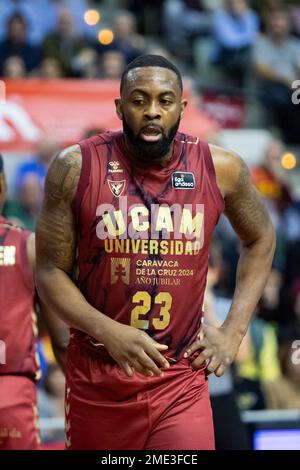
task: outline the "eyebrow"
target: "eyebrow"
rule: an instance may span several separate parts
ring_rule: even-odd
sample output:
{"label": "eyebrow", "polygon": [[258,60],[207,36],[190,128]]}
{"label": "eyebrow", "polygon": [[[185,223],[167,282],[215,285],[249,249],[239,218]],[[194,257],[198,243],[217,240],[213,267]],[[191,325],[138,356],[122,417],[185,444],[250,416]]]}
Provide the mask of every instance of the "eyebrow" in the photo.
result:
{"label": "eyebrow", "polygon": [[[144,95],[149,96],[149,93],[143,89],[139,88],[136,88],[130,92],[130,96],[135,93],[140,93]],[[167,90],[160,93],[159,92],[159,96],[168,95],[172,95],[175,99],[176,97],[176,95],[173,90]]]}

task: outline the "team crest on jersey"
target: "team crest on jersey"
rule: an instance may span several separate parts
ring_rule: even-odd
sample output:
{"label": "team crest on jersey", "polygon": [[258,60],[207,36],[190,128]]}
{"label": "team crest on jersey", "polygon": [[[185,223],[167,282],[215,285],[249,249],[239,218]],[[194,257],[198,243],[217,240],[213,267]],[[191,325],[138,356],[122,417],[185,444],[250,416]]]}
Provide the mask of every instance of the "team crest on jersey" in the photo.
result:
{"label": "team crest on jersey", "polygon": [[115,197],[120,197],[124,191],[126,180],[117,181],[107,180],[109,185],[110,190]]}
{"label": "team crest on jersey", "polygon": [[194,189],[195,187],[195,181],[194,174],[191,172],[174,172],[172,175],[172,187],[176,189]]}
{"label": "team crest on jersey", "polygon": [[123,173],[123,169],[118,167],[120,166],[120,163],[118,161],[110,161],[108,165],[109,165],[108,173]]}
{"label": "team crest on jersey", "polygon": [[130,259],[128,258],[111,258],[111,284],[115,284],[119,279],[121,279],[123,283],[129,285],[130,281]]}

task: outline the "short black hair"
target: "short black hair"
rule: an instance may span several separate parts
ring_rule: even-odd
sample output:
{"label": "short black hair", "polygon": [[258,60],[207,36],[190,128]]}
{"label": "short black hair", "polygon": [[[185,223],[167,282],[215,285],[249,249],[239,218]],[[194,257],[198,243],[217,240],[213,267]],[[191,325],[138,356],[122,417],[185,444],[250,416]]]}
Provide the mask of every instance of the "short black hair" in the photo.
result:
{"label": "short black hair", "polygon": [[120,88],[121,94],[124,87],[127,76],[130,70],[137,68],[150,67],[159,67],[166,68],[173,71],[176,74],[181,92],[183,89],[182,78],[180,73],[176,66],[167,59],[160,55],[156,55],[148,54],[139,56],[127,65],[123,72],[121,77]]}
{"label": "short black hair", "polygon": [[0,173],[2,173],[4,169],[4,163],[2,155],[0,153]]}

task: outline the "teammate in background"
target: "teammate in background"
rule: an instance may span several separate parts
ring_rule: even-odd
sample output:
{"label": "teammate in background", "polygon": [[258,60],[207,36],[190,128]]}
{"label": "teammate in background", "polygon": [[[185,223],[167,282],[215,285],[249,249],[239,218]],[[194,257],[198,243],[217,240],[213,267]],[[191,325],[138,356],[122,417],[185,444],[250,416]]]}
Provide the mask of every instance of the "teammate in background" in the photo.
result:
{"label": "teammate in background", "polygon": [[[35,258],[35,241],[34,234],[16,227],[0,215],[0,336],[1,344],[0,369],[0,450],[31,450],[38,449],[39,443],[38,419],[35,382],[39,379],[40,373],[36,346],[37,328],[34,310],[35,304],[35,287],[34,280]],[[52,340],[53,349],[61,367],[64,367],[64,353],[67,336],[65,326],[56,316],[52,316],[46,307],[40,304],[39,306]],[[6,183],[2,158],[0,154],[0,214],[3,208],[6,194]]]}
{"label": "teammate in background", "polygon": [[[214,438],[211,411],[205,369],[220,377],[234,359],[269,273],[274,251],[275,239],[273,227],[257,192],[251,183],[248,170],[241,158],[228,151],[177,131],[187,103],[182,96],[182,79],[176,67],[162,56],[146,55],[138,58],[128,65],[122,75],[120,97],[115,100],[117,113],[123,124],[123,132],[109,132],[92,137],[62,151],[52,163],[46,179],[45,198],[37,229],[37,284],[41,297],[72,329],[68,353],[66,400],[66,446],[73,449],[214,449]],[[240,239],[242,246],[237,273],[236,288],[229,314],[221,327],[202,327],[199,337],[211,235],[223,209]]]}

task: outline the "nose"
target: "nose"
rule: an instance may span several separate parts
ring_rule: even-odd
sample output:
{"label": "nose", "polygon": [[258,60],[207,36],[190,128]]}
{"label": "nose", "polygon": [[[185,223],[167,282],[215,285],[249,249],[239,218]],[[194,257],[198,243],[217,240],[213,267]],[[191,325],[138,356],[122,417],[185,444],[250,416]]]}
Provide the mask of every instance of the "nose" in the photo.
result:
{"label": "nose", "polygon": [[145,110],[144,116],[149,120],[153,120],[161,117],[161,115],[158,107],[156,102],[154,101],[152,101]]}

